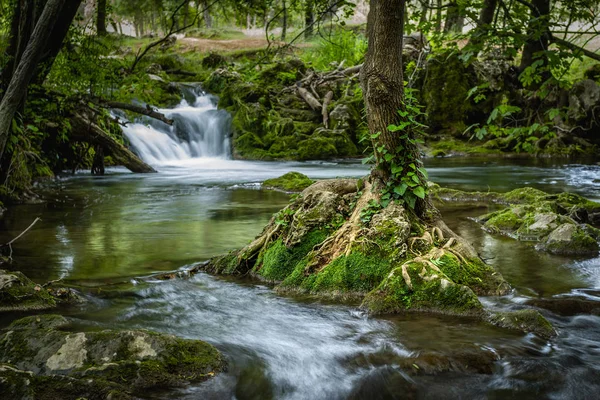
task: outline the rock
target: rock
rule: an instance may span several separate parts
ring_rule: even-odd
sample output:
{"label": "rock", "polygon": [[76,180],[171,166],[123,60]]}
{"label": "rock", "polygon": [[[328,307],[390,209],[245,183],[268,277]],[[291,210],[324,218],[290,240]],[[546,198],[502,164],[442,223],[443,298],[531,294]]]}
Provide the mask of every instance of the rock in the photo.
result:
{"label": "rock", "polygon": [[600,249],[598,241],[587,233],[580,227],[571,223],[564,223],[550,233],[545,243],[539,246],[552,254],[569,255],[597,255]]}
{"label": "rock", "polygon": [[536,233],[544,234],[556,228],[557,226],[556,222],[558,218],[558,215],[551,213],[542,213],[534,215],[534,223],[529,226],[528,229],[530,231]]}
{"label": "rock", "polygon": [[150,64],[146,69],[146,73],[155,75],[161,72],[162,72],[163,69],[160,64],[156,63],[152,63],[154,64]]}
{"label": "rock", "polygon": [[125,392],[139,393],[149,389],[183,385],[188,382],[206,380],[222,370],[224,365],[219,352],[212,346],[202,341],[181,339],[175,336],[140,330],[107,330],[96,332],[72,332],[68,331],[72,321],[64,317],[56,315],[41,315],[23,318],[12,323],[0,338],[0,362],[9,364],[36,377],[32,390],[36,392],[36,386],[40,381],[47,381],[51,386],[57,376],[66,376],[75,383],[82,381],[93,382],[96,386],[108,388],[118,388]]}
{"label": "rock", "polygon": [[224,56],[221,55],[216,53],[210,53],[209,55],[205,56],[202,60],[202,66],[206,68],[212,69],[226,65],[227,62]]}
{"label": "rock", "polygon": [[175,45],[177,39],[175,35],[170,35],[160,46],[160,50],[164,52],[165,51],[169,49],[171,47]]}
{"label": "rock", "polygon": [[330,112],[329,116],[331,121],[331,129],[349,129],[352,125],[352,116],[350,110],[348,106],[344,104],[339,104]]}
{"label": "rock", "polygon": [[530,309],[525,309],[525,310],[502,312],[498,312],[491,314],[487,317],[488,322],[494,325],[502,328],[516,330],[527,333],[533,333],[545,339],[549,339],[556,336],[557,333],[548,320],[541,315],[538,311]]}
{"label": "rock", "polygon": [[600,104],[600,86],[597,82],[587,79],[575,83],[569,93],[569,105],[568,114],[569,118],[575,121],[580,121],[585,119],[591,115],[592,110]]}
{"label": "rock", "polygon": [[148,73],[149,80],[150,79],[154,81],[161,82],[165,82],[164,79],[157,75]]}
{"label": "rock", "polygon": [[571,316],[583,314],[587,314],[600,315],[600,302],[573,297],[555,297],[547,299],[541,298],[528,300],[526,304],[545,309],[562,316]]}
{"label": "rock", "polygon": [[56,299],[45,289],[41,286],[36,284],[20,272],[14,271],[0,270],[0,312],[5,311],[23,311],[48,309],[56,307],[57,303]]}
{"label": "rock", "polygon": [[290,172],[283,175],[278,178],[268,179],[263,182],[263,187],[270,188],[279,189],[290,192],[300,192],[302,191],[314,183],[314,181],[309,178],[305,175],[297,172]]}
{"label": "rock", "polygon": [[363,400],[367,399],[374,400],[391,400],[395,399],[402,400],[419,399],[417,384],[409,378],[407,378],[402,370],[389,366],[380,367],[372,369],[364,374],[357,382],[347,398],[351,400]]}

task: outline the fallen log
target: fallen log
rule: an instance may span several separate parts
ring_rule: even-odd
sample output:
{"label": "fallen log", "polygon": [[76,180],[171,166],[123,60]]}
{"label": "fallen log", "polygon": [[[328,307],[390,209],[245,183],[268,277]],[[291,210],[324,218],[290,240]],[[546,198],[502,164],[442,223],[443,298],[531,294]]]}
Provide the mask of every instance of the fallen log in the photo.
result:
{"label": "fallen log", "polygon": [[109,101],[98,99],[96,103],[100,106],[105,108],[109,108],[125,110],[140,114],[145,115],[150,117],[161,121],[169,125],[173,125],[173,120],[168,118],[163,114],[157,111],[147,104],[145,107],[128,103],[113,101]]}
{"label": "fallen log", "polygon": [[74,139],[86,142],[95,145],[100,146],[109,152],[115,161],[124,166],[132,172],[141,173],[145,173],[156,172],[156,170],[142,160],[125,146],[114,139],[97,125],[82,115],[77,114],[71,119],[72,133]]}

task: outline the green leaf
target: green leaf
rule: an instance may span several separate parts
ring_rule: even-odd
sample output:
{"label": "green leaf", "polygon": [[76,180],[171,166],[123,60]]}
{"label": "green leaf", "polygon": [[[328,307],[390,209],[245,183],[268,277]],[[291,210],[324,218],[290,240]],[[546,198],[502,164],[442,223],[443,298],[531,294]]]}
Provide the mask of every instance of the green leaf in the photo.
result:
{"label": "green leaf", "polygon": [[405,194],[408,187],[406,184],[402,183],[401,185],[395,187],[393,192],[399,195],[402,196]]}
{"label": "green leaf", "polygon": [[413,193],[418,197],[422,199],[426,198],[425,197],[425,191],[423,187],[421,186],[419,186],[413,189]]}

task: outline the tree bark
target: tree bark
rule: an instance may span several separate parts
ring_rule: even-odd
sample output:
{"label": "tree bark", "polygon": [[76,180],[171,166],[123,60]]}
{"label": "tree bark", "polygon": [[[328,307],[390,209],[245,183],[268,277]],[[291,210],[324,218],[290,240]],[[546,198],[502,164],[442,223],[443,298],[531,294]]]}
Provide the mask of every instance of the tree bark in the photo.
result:
{"label": "tree bark", "polygon": [[446,19],[444,26],[444,33],[461,33],[464,26],[464,16],[461,11],[457,1],[452,1],[449,6],[447,10]]}
{"label": "tree bark", "polygon": [[[373,138],[372,142],[375,156],[376,164],[372,174],[385,185],[391,178],[392,174],[391,170],[392,164],[385,159],[386,154],[398,155],[402,152],[400,159],[407,164],[404,170],[408,172],[408,164],[418,161],[419,154],[416,146],[412,140],[413,132],[390,132],[387,127],[393,124],[397,125],[401,123],[402,119],[398,111],[404,110],[404,96],[402,62],[404,12],[405,0],[372,0],[367,23],[368,48],[360,75],[364,98],[369,130]],[[417,199],[415,210],[419,216],[423,215],[427,205],[425,200]]]}
{"label": "tree bark", "polygon": [[437,0],[436,7],[436,17],[435,28],[435,32],[439,33],[441,32],[442,18],[442,0]]}
{"label": "tree bark", "polygon": [[468,46],[477,46],[481,44],[482,40],[482,36],[486,34],[489,30],[493,22],[497,6],[497,0],[485,0],[482,8],[480,14],[479,19],[477,25],[473,31],[469,40]]}
{"label": "tree bark", "polygon": [[97,33],[99,36],[103,36],[107,34],[106,23],[106,0],[98,0],[97,7]]}
{"label": "tree bark", "polygon": [[314,7],[313,0],[305,0],[304,13],[304,20],[305,24],[304,37],[306,39],[311,39],[314,33],[313,27],[314,21]]}
{"label": "tree bark", "polygon": [[288,12],[286,4],[286,0],[282,0],[283,12],[282,20],[282,24],[281,41],[285,41],[286,38],[287,28]]}
{"label": "tree bark", "polygon": [[202,1],[203,13],[203,17],[205,25],[205,28],[210,29],[212,28],[212,17],[211,17],[208,5],[208,0],[204,0]]}
{"label": "tree bark", "polygon": [[528,25],[528,38],[524,46],[521,62],[519,69],[521,72],[533,64],[536,59],[543,59],[546,65],[546,56],[536,54],[548,50],[549,36],[550,0],[531,0],[532,8],[530,11],[530,19]]}
{"label": "tree bark", "polygon": [[48,38],[66,0],[48,0],[19,62],[12,77],[0,104],[0,159],[2,158],[7,141],[10,135],[12,123],[14,115],[25,96],[27,87],[35,73],[39,56],[47,42]]}

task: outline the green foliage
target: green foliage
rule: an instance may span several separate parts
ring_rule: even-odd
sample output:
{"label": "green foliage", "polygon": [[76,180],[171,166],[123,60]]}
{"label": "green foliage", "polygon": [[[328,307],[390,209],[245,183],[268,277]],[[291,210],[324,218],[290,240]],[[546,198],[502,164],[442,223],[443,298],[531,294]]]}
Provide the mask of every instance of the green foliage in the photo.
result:
{"label": "green foliage", "polygon": [[[381,144],[375,149],[375,153],[389,168],[389,178],[386,182],[386,187],[381,199],[384,209],[392,200],[399,200],[414,210],[417,199],[425,199],[428,190],[427,185],[428,176],[421,161],[414,156],[412,148],[416,148],[422,141],[416,138],[423,133],[425,126],[419,121],[423,114],[412,89],[405,89],[404,110],[399,110],[398,113],[402,121],[399,125],[389,125],[388,130],[395,134],[400,135],[401,143],[396,149],[387,149],[385,145]],[[381,133],[372,134],[372,139],[377,139]]]}
{"label": "green foliage", "polygon": [[364,58],[367,47],[367,39],[361,34],[349,29],[340,28],[332,31],[329,35],[323,34],[319,39],[315,47],[307,49],[300,54],[301,59],[307,63],[310,63],[316,70],[328,70],[332,69],[332,65],[337,65],[344,61],[344,67],[348,67],[360,64]]}

